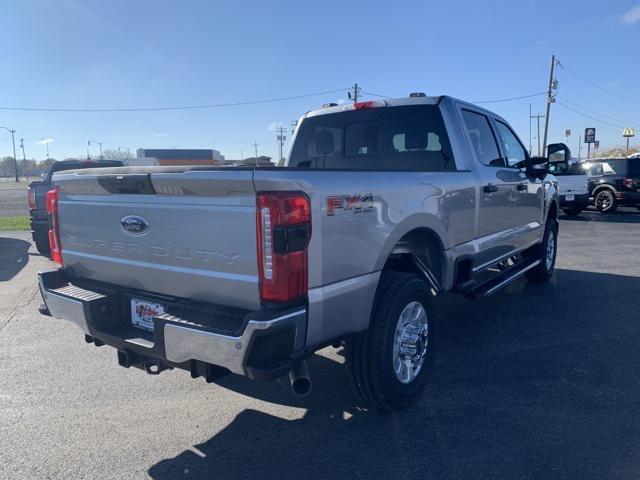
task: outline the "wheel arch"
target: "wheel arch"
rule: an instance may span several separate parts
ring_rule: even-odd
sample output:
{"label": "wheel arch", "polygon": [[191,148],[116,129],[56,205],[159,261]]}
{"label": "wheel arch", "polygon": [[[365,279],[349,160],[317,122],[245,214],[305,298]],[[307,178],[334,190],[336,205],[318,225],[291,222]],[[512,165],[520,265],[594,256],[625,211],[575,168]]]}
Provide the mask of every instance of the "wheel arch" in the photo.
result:
{"label": "wheel arch", "polygon": [[387,251],[381,266],[382,271],[400,271],[416,273],[427,280],[436,291],[442,290],[446,280],[446,261],[445,248],[441,238],[433,229],[426,227],[416,227],[403,234]]}
{"label": "wheel arch", "polygon": [[593,191],[592,196],[595,197],[600,191],[605,190],[610,190],[614,195],[617,193],[617,189],[614,186],[610,184],[602,184],[597,186],[593,189]]}

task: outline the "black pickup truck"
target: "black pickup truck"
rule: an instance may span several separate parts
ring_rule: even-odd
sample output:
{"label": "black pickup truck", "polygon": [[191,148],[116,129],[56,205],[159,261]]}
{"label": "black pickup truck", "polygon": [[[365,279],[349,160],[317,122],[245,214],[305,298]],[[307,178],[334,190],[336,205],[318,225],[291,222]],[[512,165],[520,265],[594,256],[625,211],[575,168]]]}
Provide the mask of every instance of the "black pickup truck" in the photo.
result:
{"label": "black pickup truck", "polygon": [[46,209],[46,194],[52,187],[51,179],[54,173],[66,170],[105,167],[116,167],[123,166],[124,162],[120,160],[81,160],[71,159],[54,162],[44,176],[43,180],[39,181],[34,181],[29,184],[28,199],[28,203],[30,215],[30,225],[33,240],[39,253],[45,256],[50,257],[50,251],[48,233],[50,226],[49,216]]}

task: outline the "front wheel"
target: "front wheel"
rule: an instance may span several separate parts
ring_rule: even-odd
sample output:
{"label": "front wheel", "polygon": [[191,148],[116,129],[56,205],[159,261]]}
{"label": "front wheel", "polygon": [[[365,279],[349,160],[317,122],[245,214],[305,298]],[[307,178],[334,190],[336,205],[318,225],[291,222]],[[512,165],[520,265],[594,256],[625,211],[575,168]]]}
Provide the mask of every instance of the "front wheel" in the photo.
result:
{"label": "front wheel", "polygon": [[352,336],[346,343],[347,364],[350,372],[351,382],[355,392],[359,399],[369,406],[386,410],[396,410],[406,408],[415,402],[425,388],[429,368],[433,355],[433,333],[431,299],[428,284],[420,277],[412,273],[385,271],[381,276],[368,330]]}
{"label": "front wheel", "polygon": [[540,263],[535,267],[526,273],[525,276],[529,281],[540,283],[548,281],[552,276],[554,271],[557,251],[557,236],[558,232],[557,223],[552,219],[548,219],[546,225],[542,243],[538,246],[537,251],[539,252],[538,257]]}
{"label": "front wheel", "polygon": [[597,210],[603,214],[610,213],[614,213],[618,207],[616,198],[614,194],[611,190],[606,189],[599,192],[597,194],[594,201]]}

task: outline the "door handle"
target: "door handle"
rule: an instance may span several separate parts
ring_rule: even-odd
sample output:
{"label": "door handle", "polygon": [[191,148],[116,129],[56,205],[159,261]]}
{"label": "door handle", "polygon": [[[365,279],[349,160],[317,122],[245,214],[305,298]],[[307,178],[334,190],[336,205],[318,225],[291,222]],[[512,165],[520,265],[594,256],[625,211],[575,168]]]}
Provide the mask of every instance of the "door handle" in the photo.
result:
{"label": "door handle", "polygon": [[517,185],[517,190],[520,191],[524,191],[528,189],[528,184],[526,183],[521,183]]}
{"label": "door handle", "polygon": [[483,191],[486,193],[493,193],[498,191],[498,187],[494,185],[490,184],[483,186]]}

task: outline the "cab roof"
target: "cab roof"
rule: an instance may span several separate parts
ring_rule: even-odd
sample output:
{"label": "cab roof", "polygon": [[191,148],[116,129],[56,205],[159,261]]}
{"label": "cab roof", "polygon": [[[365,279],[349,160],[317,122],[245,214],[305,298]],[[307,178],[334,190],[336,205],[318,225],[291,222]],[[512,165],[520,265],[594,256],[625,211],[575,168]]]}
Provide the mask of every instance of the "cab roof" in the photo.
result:
{"label": "cab roof", "polygon": [[371,104],[366,108],[389,107],[415,105],[438,105],[444,102],[448,102],[465,105],[474,109],[480,110],[496,117],[501,118],[500,116],[491,111],[477,105],[448,95],[432,96],[421,95],[415,96],[411,96],[405,97],[371,100],[355,103],[348,103],[340,105],[330,104],[322,108],[313,110],[306,113],[303,118],[336,113],[357,109],[356,105]]}

